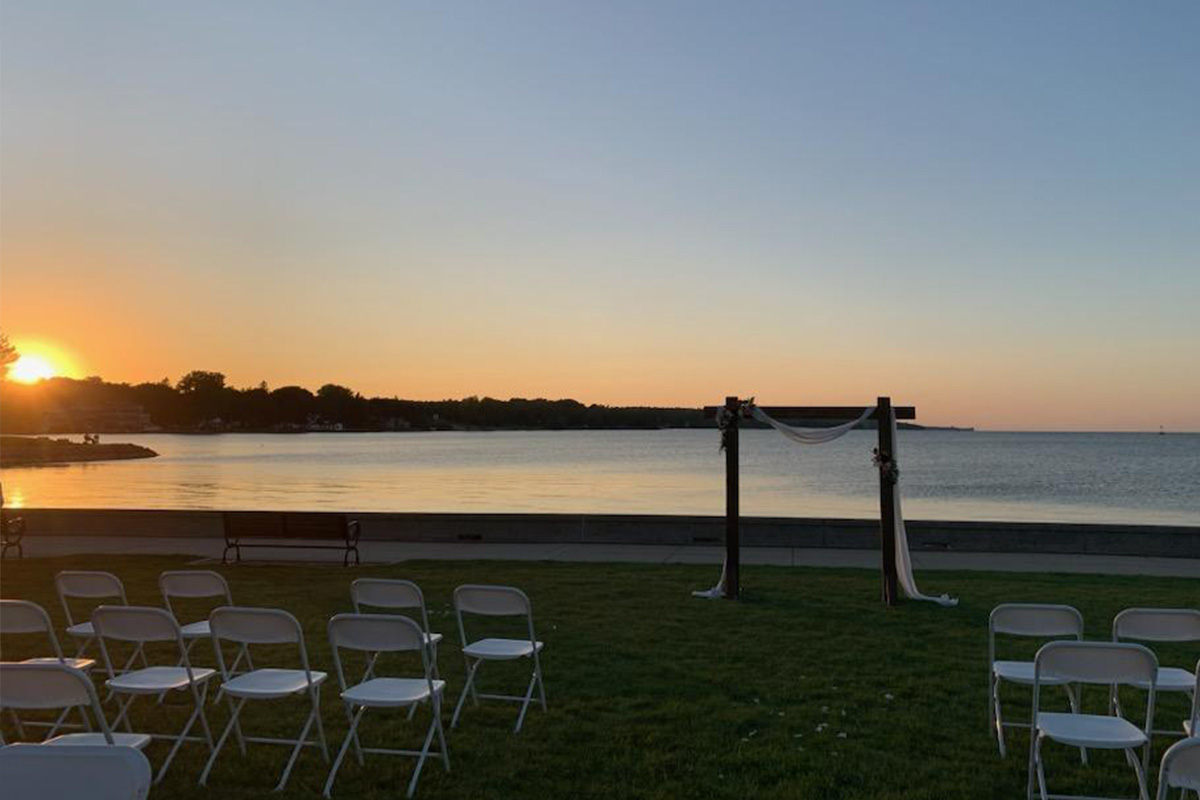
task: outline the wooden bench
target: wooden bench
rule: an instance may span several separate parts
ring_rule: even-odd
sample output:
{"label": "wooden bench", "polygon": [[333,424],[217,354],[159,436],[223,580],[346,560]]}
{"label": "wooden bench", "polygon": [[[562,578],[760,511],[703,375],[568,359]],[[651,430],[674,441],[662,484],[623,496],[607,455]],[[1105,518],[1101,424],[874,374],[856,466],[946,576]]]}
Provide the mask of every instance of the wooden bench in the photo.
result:
{"label": "wooden bench", "polygon": [[235,552],[235,561],[241,562],[241,548],[284,548],[331,549],[344,551],[343,566],[349,566],[349,557],[353,552],[356,566],[360,561],[359,547],[360,523],[341,514],[298,512],[277,512],[237,511],[223,513],[225,545],[221,561],[227,564],[230,551]]}
{"label": "wooden bench", "polygon": [[23,558],[23,549],[22,540],[26,530],[24,517],[10,518],[0,506],[0,559],[6,557],[9,550],[15,548],[18,558]]}
{"label": "wooden bench", "polygon": [[21,542],[26,530],[25,521],[22,517],[10,517],[4,507],[4,497],[2,485],[0,485],[0,561],[7,555],[9,550],[15,548],[18,558],[23,558],[23,546]]}

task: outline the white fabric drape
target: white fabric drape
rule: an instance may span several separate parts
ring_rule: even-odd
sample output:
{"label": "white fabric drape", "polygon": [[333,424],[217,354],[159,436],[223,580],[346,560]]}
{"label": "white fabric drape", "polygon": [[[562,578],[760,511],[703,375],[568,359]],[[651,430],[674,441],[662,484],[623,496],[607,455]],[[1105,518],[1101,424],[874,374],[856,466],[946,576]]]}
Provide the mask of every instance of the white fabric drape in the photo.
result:
{"label": "white fabric drape", "polygon": [[[908,598],[932,602],[948,607],[957,605],[958,600],[945,594],[935,597],[922,594],[916,584],[902,511],[900,486],[897,481],[893,490],[895,555],[898,579],[902,590]],[[796,428],[775,420],[756,406],[750,406],[750,412],[754,419],[770,426],[798,444],[823,444],[837,439],[854,429],[874,413],[876,407],[867,407],[857,419],[834,427],[815,429]],[[692,592],[694,596],[712,599],[723,597],[725,588],[727,564],[723,563],[720,580],[712,589]],[[892,428],[893,442],[897,442],[895,414],[893,410],[887,422]],[[897,453],[892,453],[893,458],[898,461]]]}
{"label": "white fabric drape", "polygon": [[[898,580],[906,596],[911,599],[933,602],[945,607],[952,607],[958,605],[958,600],[944,593],[937,597],[925,595],[918,589],[913,571],[905,524],[902,510],[900,485],[898,481],[893,488],[894,528],[895,554]],[[893,411],[888,422],[891,426],[893,443],[898,442],[896,419]],[[899,461],[897,454],[893,452],[893,458]],[[898,449],[898,444],[894,446]]]}
{"label": "white fabric drape", "polygon": [[752,406],[750,410],[753,418],[772,427],[790,439],[800,444],[820,444],[829,442],[839,438],[855,428],[869,417],[875,411],[874,407],[865,408],[861,415],[855,420],[834,427],[811,429],[791,427],[772,418],[756,406]]}

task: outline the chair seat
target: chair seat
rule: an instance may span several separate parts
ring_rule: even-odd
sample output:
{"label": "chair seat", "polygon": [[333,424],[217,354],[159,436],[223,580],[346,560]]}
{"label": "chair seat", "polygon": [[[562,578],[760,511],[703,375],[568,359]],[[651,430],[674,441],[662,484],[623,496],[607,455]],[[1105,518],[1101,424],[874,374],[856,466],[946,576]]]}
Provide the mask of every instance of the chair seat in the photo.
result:
{"label": "chair seat", "polygon": [[[1034,682],[1034,676],[1035,670],[1033,662],[1013,661],[995,661],[993,665],[993,673],[1000,679],[1014,683],[1033,686]],[[1044,674],[1040,679],[1043,685],[1064,685],[1070,682]]]}
{"label": "chair seat", "polygon": [[[1190,737],[1190,736],[1197,735],[1197,732],[1193,730],[1193,725],[1191,721],[1183,721],[1183,729],[1186,735]],[[1200,730],[1200,726],[1196,726],[1198,730]]]}
{"label": "chair seat", "polygon": [[[305,671],[296,669],[285,669],[265,668],[255,670],[235,677],[223,684],[222,691],[230,696],[246,698],[270,698],[283,697],[306,690],[309,686]],[[326,672],[310,671],[313,685],[319,685],[327,678]]]}
{"label": "chair seat", "polygon": [[[1190,692],[1196,686],[1196,679],[1195,674],[1184,669],[1171,667],[1159,667],[1156,679],[1156,691],[1169,691]],[[1148,683],[1139,681],[1132,684],[1142,689],[1149,689]]]}
{"label": "chair seat", "polygon": [[66,657],[60,661],[58,657],[39,657],[27,659],[20,663],[35,664],[52,664],[63,663],[70,667],[84,671],[91,669],[96,664],[95,659]]}
{"label": "chair seat", "polygon": [[70,626],[66,630],[67,634],[76,637],[95,637],[95,632],[92,623],[90,622],[83,622]]}
{"label": "chair seat", "polygon": [[1147,742],[1144,732],[1128,721],[1120,717],[1082,714],[1045,712],[1037,714],[1037,728],[1043,735],[1067,745],[1102,749],[1120,749],[1140,747]]}
{"label": "chair seat", "polygon": [[[370,679],[347,690],[341,695],[344,700],[359,705],[387,707],[396,706],[406,706],[428,699],[430,695],[429,684],[425,679],[384,678]],[[443,680],[433,680],[433,693],[440,694],[446,685]]]}
{"label": "chair seat", "polygon": [[[156,666],[131,671],[106,681],[106,685],[114,691],[129,693],[141,693],[156,694],[164,691],[185,688],[188,684],[187,668],[180,666]],[[198,683],[209,679],[215,675],[215,670],[208,668],[192,667],[193,679]]]}
{"label": "chair seat", "polygon": [[427,644],[431,645],[435,645],[439,643],[442,639],[443,635],[439,633],[434,633],[430,632],[432,633],[425,634],[425,639]]}
{"label": "chair seat", "polygon": [[[507,660],[530,656],[534,651],[534,646],[529,640],[492,638],[487,638],[472,643],[463,649],[464,654],[471,657],[487,660]],[[543,650],[543,643],[539,641],[535,645],[538,651]]]}
{"label": "chair seat", "polygon": [[181,633],[184,639],[208,638],[212,635],[208,619],[195,622],[181,626]]}
{"label": "chair seat", "polygon": [[[80,732],[57,736],[43,743],[50,746],[108,745],[102,732]],[[151,741],[150,735],[145,734],[112,732],[113,746],[132,747],[139,750],[144,749]]]}

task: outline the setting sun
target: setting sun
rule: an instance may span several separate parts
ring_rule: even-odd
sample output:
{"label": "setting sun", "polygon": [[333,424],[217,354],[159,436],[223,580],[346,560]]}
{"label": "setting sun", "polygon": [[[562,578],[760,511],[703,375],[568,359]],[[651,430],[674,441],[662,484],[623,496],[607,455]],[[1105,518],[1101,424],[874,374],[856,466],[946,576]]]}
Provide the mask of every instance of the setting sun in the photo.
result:
{"label": "setting sun", "polygon": [[53,377],[59,374],[58,370],[46,359],[37,355],[26,354],[21,356],[10,368],[9,377],[13,380],[25,383],[32,383]]}

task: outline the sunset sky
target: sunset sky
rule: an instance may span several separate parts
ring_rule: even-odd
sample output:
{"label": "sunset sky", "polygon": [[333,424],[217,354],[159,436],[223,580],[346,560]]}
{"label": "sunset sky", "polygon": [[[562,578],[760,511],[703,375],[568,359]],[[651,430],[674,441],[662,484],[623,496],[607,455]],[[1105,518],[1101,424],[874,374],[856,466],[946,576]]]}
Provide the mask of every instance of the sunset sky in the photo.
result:
{"label": "sunset sky", "polygon": [[5,2],[0,17],[0,328],[22,348],[48,351],[64,371],[138,383],[214,368],[236,385],[342,382],[364,393],[427,399],[469,395],[574,397],[586,402],[701,406],[735,393],[777,403],[866,403],[880,393],[919,407],[920,422],[1014,429],[1200,429],[1200,2],[1171,2],[610,2],[107,2]]}

